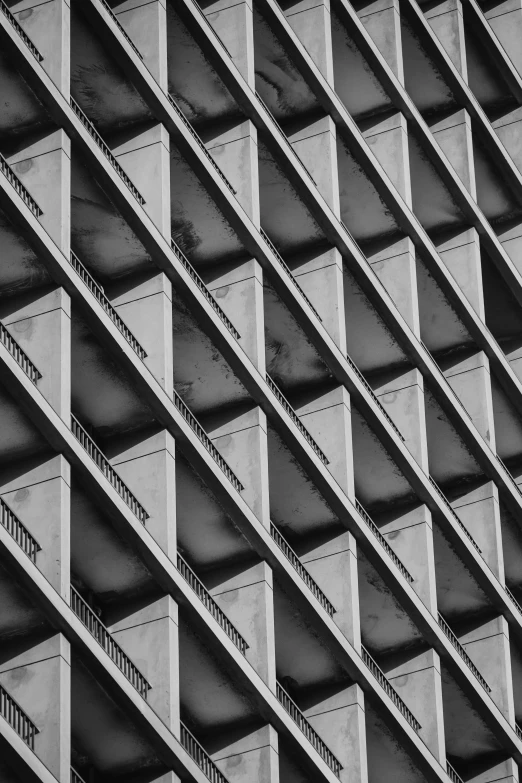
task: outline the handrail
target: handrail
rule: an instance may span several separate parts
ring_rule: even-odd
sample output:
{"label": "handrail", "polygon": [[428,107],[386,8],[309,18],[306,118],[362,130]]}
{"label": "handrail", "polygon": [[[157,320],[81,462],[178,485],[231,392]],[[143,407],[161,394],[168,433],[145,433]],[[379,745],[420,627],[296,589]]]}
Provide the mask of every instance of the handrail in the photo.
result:
{"label": "handrail", "polygon": [[0,714],[9,724],[29,747],[34,751],[34,739],[39,730],[21,707],[0,684]]}
{"label": "handrail", "polygon": [[178,551],[177,556],[177,569],[190,586],[207,609],[240,651],[244,656],[248,645],[239,632],[220,608],[198,577]]}
{"label": "handrail", "polygon": [[237,191],[233,187],[213,157],[204,144],[202,140],[192,125],[169,92],[167,94],[168,100],[203,152],[233,195],[237,195]]}
{"label": "handrail", "polygon": [[515,729],[518,739],[522,740],[522,729],[516,721],[515,722]]}
{"label": "handrail", "polygon": [[71,767],[70,772],[71,774],[70,783],[85,783],[84,779],[77,773],[75,769]]}
{"label": "handrail", "polygon": [[73,251],[70,251],[70,261],[71,265],[82,281],[97,300],[139,357],[142,360],[147,357],[147,354],[112,305],[101,287],[86,268]]}
{"label": "handrail", "polygon": [[[471,416],[464,405],[462,401],[456,393],[453,388],[449,382],[448,378],[444,377],[453,396],[457,401],[464,412],[470,420],[473,420]],[[419,340],[420,344],[439,368],[440,369],[439,365],[433,354],[423,341]]]}
{"label": "handrail", "polygon": [[522,615],[522,607],[510,589],[506,586],[504,586],[504,589],[506,593],[516,607],[519,613]]}
{"label": "handrail", "polygon": [[74,435],[84,449],[100,470],[106,477],[124,501],[143,524],[149,516],[143,507],[112,467],[107,459],[73,414],[71,414],[71,429]]}
{"label": "handrail", "polygon": [[231,56],[230,52],[208,19],[205,15],[197,0],[191,0],[196,7],[200,13],[204,20],[228,55],[230,58]]}
{"label": "handrail", "polygon": [[32,561],[36,562],[37,551],[41,551],[41,547],[31,534],[1,497],[0,499],[0,523],[8,532]]}
{"label": "handrail", "polygon": [[365,647],[361,645],[362,656],[363,661],[377,680],[381,686],[416,732],[419,732],[421,725],[417,720],[393,687],[381,669]]}
{"label": "handrail", "polygon": [[75,114],[80,120],[91,136],[132,194],[143,207],[145,200],[141,195],[117,160],[108,146],[104,141],[92,122],[88,118],[75,100],[71,96],[70,104]]}
{"label": "handrail", "polygon": [[240,335],[226,315],[209,290],[202,279],[188,260],[183,252],[171,237],[171,248],[184,267],[212,307],[237,341],[240,339]]}
{"label": "handrail", "polygon": [[401,440],[404,442],[405,438],[400,431],[389,415],[362,373],[348,354],[345,354],[349,365],[356,374],[376,403],[385,417]]}
{"label": "handrail", "polygon": [[467,653],[465,649],[440,612],[438,614],[438,623],[446,636],[450,641],[482,686],[488,693],[491,693],[491,689]]}
{"label": "handrail", "polygon": [[116,665],[142,697],[146,700],[148,691],[151,687],[145,677],[133,663],[119,645],[105,626],[75,588],[71,585],[70,589],[71,599],[71,609]]}
{"label": "handrail", "polygon": [[180,742],[187,752],[206,776],[212,783],[228,783],[227,780],[219,770],[210,757],[198,741],[185,725],[184,723],[180,721]]}
{"label": "handrail", "polygon": [[315,731],[294,701],[277,680],[277,698],[295,723],[332,771],[339,777],[342,766],[339,761]]}
{"label": "handrail", "polygon": [[17,32],[38,62],[42,62],[44,58],[40,53],[32,41],[23,29],[16,18],[10,10],[4,0],[0,0],[0,9]]}
{"label": "handrail", "polygon": [[507,467],[503,460],[500,458],[498,454],[495,454],[496,458],[506,472],[510,480],[514,486],[517,490],[519,494],[522,494],[522,490],[516,482],[511,472]]}
{"label": "handrail", "polygon": [[3,324],[0,322],[0,341],[13,357],[35,386],[37,382],[42,376],[35,366],[31,361],[27,355],[14,339]]}
{"label": "handrail", "polygon": [[312,304],[295,278],[292,272],[284,260],[281,254],[277,249],[266,233],[263,228],[260,228],[260,233],[263,239],[277,259],[280,264],[287,274],[306,302],[321,323],[322,319],[315,308]]}
{"label": "handrail", "polygon": [[0,152],[0,170],[15,190],[32,212],[37,219],[43,215],[43,211],[27,190],[8,163],[4,156]]}
{"label": "handrail", "polygon": [[311,576],[297,555],[271,520],[270,525],[270,532],[272,537],[285,556],[313,594],[331,617],[336,611],[331,603],[324,594],[315,581]]}
{"label": "handrail", "polygon": [[301,420],[280,389],[268,373],[266,373],[266,382],[272,392],[277,398],[279,402],[296,425],[302,434],[314,451],[325,465],[329,465],[329,460],[313,438],[307,429],[303,424]]}
{"label": "handrail", "polygon": [[208,435],[184,402],[178,393],[174,389],[174,402],[175,406],[182,415],[196,435],[239,493],[245,488],[244,487],[212,442]]}
{"label": "handrail", "polygon": [[479,554],[482,555],[482,551],[468,530],[462,522],[454,510],[446,497],[438,485],[432,477],[428,476],[430,482],[437,492],[452,515],[458,524]]}
{"label": "handrail", "polygon": [[389,556],[407,580],[412,583],[414,580],[413,578],[402,562],[393,550],[386,539],[382,534],[377,526],[368,513],[357,498],[355,498],[355,506],[358,512],[362,517],[372,532],[376,537]]}
{"label": "handrail", "polygon": [[447,772],[448,776],[453,783],[464,783],[463,779],[461,778],[451,764],[446,759],[446,764]]}
{"label": "handrail", "polygon": [[104,0],[100,0],[100,1],[115,23],[121,32],[133,49],[142,61],[144,59],[142,55],[136,46],[119,21],[117,17],[108,3]]}

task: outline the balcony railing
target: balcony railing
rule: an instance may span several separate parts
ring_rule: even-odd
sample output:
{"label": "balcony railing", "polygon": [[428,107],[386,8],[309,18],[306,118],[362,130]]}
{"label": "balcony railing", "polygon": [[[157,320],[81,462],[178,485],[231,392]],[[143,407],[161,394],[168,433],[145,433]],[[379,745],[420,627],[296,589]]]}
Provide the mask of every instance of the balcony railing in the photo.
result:
{"label": "balcony railing", "polygon": [[143,60],[143,57],[119,21],[117,17],[108,3],[104,0],[100,0],[100,1],[115,23],[121,32],[133,49],[140,59]]}
{"label": "balcony railing", "polygon": [[138,519],[144,524],[149,515],[111,466],[109,462],[73,414],[71,416],[71,429],[73,434],[94,462]]}
{"label": "balcony railing", "polygon": [[24,711],[0,684],[0,714],[31,749],[34,750],[34,743],[35,735],[40,732]]}
{"label": "balcony railing", "polygon": [[516,721],[515,724],[515,729],[518,739],[522,741],[522,730],[518,723]]}
{"label": "balcony railing", "polygon": [[463,531],[478,553],[482,556],[482,551],[479,547],[470,533],[460,519],[454,510],[446,497],[438,485],[432,477],[428,476],[430,482],[441,498],[448,509],[459,526]]}
{"label": "balcony railing", "polygon": [[145,351],[136,339],[105,295],[103,289],[95,280],[78,258],[75,253],[71,251],[70,256],[70,262],[72,267],[111,319],[142,361],[147,355]]}
{"label": "balcony railing", "polygon": [[297,555],[276,527],[273,522],[270,522],[270,532],[272,537],[285,556],[313,594],[330,616],[334,616],[335,610],[333,606],[313,579],[302,563]]}
{"label": "balcony railing", "polygon": [[345,355],[350,366],[354,371],[369,393],[374,401],[378,406],[385,417],[401,440],[404,442],[404,437],[389,415],[371,387],[355,363],[349,355]]}
{"label": "balcony railing", "polygon": [[286,711],[321,757],[338,777],[343,766],[334,755],[315,731],[293,700],[279,682],[277,682],[277,697],[280,702]]}
{"label": "balcony railing", "polygon": [[233,187],[206,147],[194,128],[181,109],[171,95],[168,93],[168,98],[170,103],[203,152],[211,164],[233,195],[237,195],[237,191]]}
{"label": "balcony railing", "polygon": [[447,773],[449,778],[452,782],[453,783],[464,783],[463,779],[461,778],[449,762],[450,761],[446,761]]}
{"label": "balcony railing", "polygon": [[357,498],[355,500],[355,505],[357,510],[364,520],[381,545],[407,580],[412,583],[414,581],[413,578],[402,562],[395,553],[384,536],[381,533],[379,529]]}
{"label": "balcony railing", "polygon": [[522,615],[522,607],[511,591],[506,585],[504,588],[506,593],[510,599],[516,607],[519,613]]}
{"label": "balcony railing", "polygon": [[491,689],[483,677],[466,652],[466,651],[439,611],[438,616],[438,623],[446,636],[450,641],[482,686],[488,693],[491,693]]}
{"label": "balcony railing", "polygon": [[516,482],[511,472],[507,467],[501,458],[496,453],[496,457],[498,461],[504,469],[513,485],[515,487],[519,494],[522,494],[522,491],[519,486]]}
{"label": "balcony railing", "polygon": [[303,298],[314,313],[318,320],[322,322],[322,319],[315,308],[312,304],[295,278],[292,272],[277,249],[264,230],[260,227],[260,232],[265,242],[273,253],[284,270],[300,293]]}
{"label": "balcony railing", "polygon": [[361,645],[362,657],[363,661],[401,713],[417,732],[422,728],[420,724],[395,690],[381,669],[365,647]]}
{"label": "balcony railing", "polygon": [[2,343],[32,382],[36,385],[37,381],[43,376],[41,374],[37,369],[25,353],[16,342],[1,322],[0,324],[0,342]]}
{"label": "balcony railing", "polygon": [[74,99],[70,97],[70,104],[75,114],[80,120],[100,149],[132,194],[141,205],[145,205],[145,201],[117,160],[108,146],[104,141],[94,126]]}
{"label": "balcony railing", "polygon": [[177,555],[177,569],[190,586],[207,609],[244,656],[248,646],[245,640],[226,616],[188,564],[178,552]]}
{"label": "balcony railing", "polygon": [[184,724],[180,722],[181,731],[180,732],[180,740],[181,744],[185,749],[189,755],[212,783],[229,783],[200,744]]}
{"label": "balcony railing", "polygon": [[39,218],[43,213],[43,212],[16,175],[1,153],[0,154],[0,170],[25,203],[29,208],[35,217]]}
{"label": "balcony railing", "polygon": [[145,678],[124,652],[91,608],[71,585],[71,607],[73,611],[87,629],[141,696],[146,700],[148,691],[151,687]]}
{"label": "balcony railing", "polygon": [[7,5],[4,0],[0,0],[0,10],[6,17],[10,23],[15,29],[35,58],[38,62],[42,62],[44,58],[40,53],[29,37],[25,32]]}
{"label": "balcony railing", "polygon": [[317,444],[300,419],[290,404],[277,385],[268,373],[266,373],[266,381],[271,391],[277,398],[279,402],[296,425],[302,434],[314,451],[325,465],[329,465],[329,461],[324,453]]}
{"label": "balcony railing", "polygon": [[171,238],[171,248],[184,267],[219,317],[236,339],[240,340],[240,335],[212,295],[203,281],[177,244]]}
{"label": "balcony railing", "polygon": [[36,563],[36,558],[37,552],[41,550],[40,546],[34,538],[16,516],[6,503],[0,497],[0,523],[8,532],[32,561]]}
{"label": "balcony railing", "polygon": [[195,7],[197,8],[205,22],[228,55],[231,58],[230,52],[218,34],[205,15],[199,4],[196,0],[192,0]]}
{"label": "balcony railing", "polygon": [[85,783],[84,779],[71,767],[71,775],[70,779],[71,783]]}
{"label": "balcony railing", "polygon": [[174,404],[202,443],[235,488],[240,493],[244,488],[242,484],[233,472],[214,445],[205,431],[191,412],[177,392],[174,389]]}

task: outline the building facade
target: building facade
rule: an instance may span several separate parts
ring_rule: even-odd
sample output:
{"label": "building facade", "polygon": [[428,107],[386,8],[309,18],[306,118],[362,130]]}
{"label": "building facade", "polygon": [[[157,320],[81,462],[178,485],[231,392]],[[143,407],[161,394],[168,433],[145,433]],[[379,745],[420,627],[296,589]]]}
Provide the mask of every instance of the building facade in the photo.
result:
{"label": "building facade", "polygon": [[460,783],[518,783],[522,756],[522,338],[522,6],[518,0],[357,0],[140,0],[0,0],[0,783]]}

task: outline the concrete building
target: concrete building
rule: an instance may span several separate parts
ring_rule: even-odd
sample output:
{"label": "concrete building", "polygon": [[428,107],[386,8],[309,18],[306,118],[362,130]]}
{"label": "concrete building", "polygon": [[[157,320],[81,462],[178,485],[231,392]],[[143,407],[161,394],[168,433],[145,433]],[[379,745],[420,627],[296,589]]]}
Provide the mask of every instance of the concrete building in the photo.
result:
{"label": "concrete building", "polygon": [[517,0],[291,0],[99,0],[0,0],[0,783],[462,783],[518,783],[522,746],[522,4]]}

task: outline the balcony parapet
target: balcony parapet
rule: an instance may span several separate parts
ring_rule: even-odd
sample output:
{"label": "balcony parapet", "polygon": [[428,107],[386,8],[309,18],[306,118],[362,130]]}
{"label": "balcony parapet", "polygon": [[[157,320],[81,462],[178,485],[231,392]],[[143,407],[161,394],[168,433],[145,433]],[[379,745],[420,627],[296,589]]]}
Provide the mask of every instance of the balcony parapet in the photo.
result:
{"label": "balcony parapet", "polygon": [[463,779],[461,778],[451,764],[446,760],[446,765],[447,773],[449,778],[452,783],[464,783]]}
{"label": "balcony parapet", "polygon": [[428,476],[430,482],[438,494],[441,498],[455,520],[459,526],[463,531],[478,553],[482,556],[482,551],[468,530],[462,522],[454,510],[446,497],[438,485],[432,477]]}
{"label": "balcony parapet", "polygon": [[347,353],[346,357],[349,364],[369,393],[374,401],[378,406],[382,413],[403,443],[405,440],[402,434],[389,415],[371,387],[355,363]]}
{"label": "balcony parapet", "polygon": [[367,525],[390,557],[406,579],[411,583],[413,583],[413,578],[402,562],[393,550],[386,539],[382,534],[377,526],[368,513],[357,498],[355,498],[355,505],[357,510],[364,520]]}
{"label": "balcony parapet", "polygon": [[[32,197],[16,175],[2,154],[0,152],[0,170],[24,202],[29,208],[35,217],[38,218],[43,215],[43,211]],[[3,7],[0,4],[0,9]]]}
{"label": "balcony parapet", "polygon": [[27,355],[14,339],[3,324],[0,322],[0,342],[2,343],[32,382],[36,385],[38,380],[42,377],[42,375],[28,357]]}
{"label": "balcony parapet", "polygon": [[8,20],[38,62],[42,62],[44,58],[40,53],[32,41],[22,28],[15,16],[10,10],[4,0],[0,0],[0,10]]}
{"label": "balcony parapet", "polygon": [[228,783],[227,780],[219,770],[210,757],[198,741],[184,724],[180,722],[181,726],[180,739],[181,744],[185,749],[189,755],[212,783]]}
{"label": "balcony parapet", "polygon": [[471,670],[486,692],[491,693],[491,689],[483,677],[466,652],[466,651],[439,611],[438,616],[438,623],[446,636],[450,641],[464,661],[470,670]]}
{"label": "balcony parapet", "polygon": [[417,720],[393,687],[381,669],[365,647],[361,645],[362,659],[363,661],[401,713],[416,732],[420,731],[421,725]]}
{"label": "balcony parapet", "polygon": [[34,752],[34,739],[39,730],[21,707],[0,684],[0,714],[9,724],[29,747]]}
{"label": "balcony parapet", "polygon": [[16,516],[2,498],[0,498],[0,523],[7,531],[30,559],[36,563],[37,552],[41,550],[41,547],[38,543]]}

